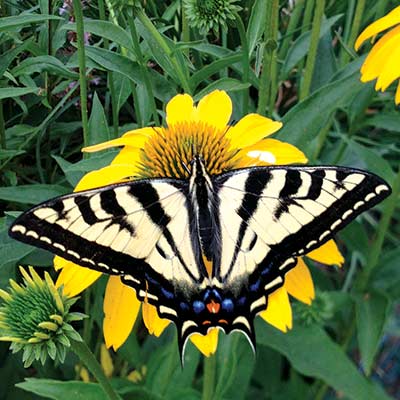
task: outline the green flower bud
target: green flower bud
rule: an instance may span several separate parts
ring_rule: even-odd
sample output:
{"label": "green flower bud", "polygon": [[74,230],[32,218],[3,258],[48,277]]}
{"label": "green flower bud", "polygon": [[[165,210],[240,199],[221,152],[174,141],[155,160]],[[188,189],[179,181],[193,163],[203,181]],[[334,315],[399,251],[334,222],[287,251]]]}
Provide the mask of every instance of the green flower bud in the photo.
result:
{"label": "green flower bud", "polygon": [[226,26],[227,20],[235,20],[235,13],[241,9],[239,6],[234,4],[238,0],[184,0],[183,3],[187,18],[191,26],[198,28],[201,32],[206,33],[211,30],[217,31],[220,26]]}
{"label": "green flower bud", "polygon": [[0,298],[4,301],[0,308],[0,341],[12,341],[10,348],[14,354],[22,349],[24,366],[29,367],[34,360],[40,360],[43,364],[49,355],[51,359],[63,362],[71,340],[82,341],[81,336],[71,327],[70,322],[85,318],[84,314],[68,312],[77,299],[69,298],[62,293],[62,288],[56,288],[49,274],[45,271],[45,277],[43,281],[31,266],[28,272],[21,268],[24,284],[20,285],[11,279],[9,291],[0,290]]}
{"label": "green flower bud", "polygon": [[293,305],[295,318],[302,324],[308,326],[316,323],[320,325],[323,325],[329,320],[333,317],[333,310],[334,306],[332,301],[330,297],[329,298],[329,293],[323,292],[317,290],[315,298],[311,305],[306,305],[302,303],[298,302]]}

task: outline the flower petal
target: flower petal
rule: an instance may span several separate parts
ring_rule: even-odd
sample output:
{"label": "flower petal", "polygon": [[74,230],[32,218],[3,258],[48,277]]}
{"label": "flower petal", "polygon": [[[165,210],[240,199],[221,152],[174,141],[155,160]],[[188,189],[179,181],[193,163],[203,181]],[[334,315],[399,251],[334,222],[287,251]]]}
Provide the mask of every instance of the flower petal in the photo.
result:
{"label": "flower petal", "polygon": [[248,146],[242,149],[236,154],[234,159],[237,160],[237,165],[241,167],[256,166],[280,165],[284,165],[296,163],[306,163],[308,160],[304,153],[296,147],[290,144],[274,139],[263,139],[251,146]]}
{"label": "flower petal", "polygon": [[[375,44],[370,52],[361,68],[361,81],[366,82],[377,78],[382,72],[386,64],[387,60],[391,60],[393,50],[398,48],[398,44],[400,33],[400,26],[387,33]],[[380,89],[379,84],[377,89]]]}
{"label": "flower petal", "polygon": [[83,176],[77,185],[74,190],[75,192],[99,187],[111,184],[125,181],[135,173],[136,173],[136,169],[132,168],[128,165],[110,165],[105,167],[98,170],[92,171]]}
{"label": "flower petal", "polygon": [[284,286],[287,291],[290,295],[303,302],[310,305],[315,297],[315,293],[313,281],[309,270],[302,258],[298,258],[296,266],[288,272],[285,276],[285,281]]}
{"label": "flower petal", "polygon": [[147,298],[142,304],[142,314],[144,323],[150,334],[154,335],[158,338],[169,324],[171,322],[166,319],[159,317],[156,307],[148,303]]}
{"label": "flower petal", "polygon": [[118,166],[116,165],[122,166],[126,168],[126,173],[131,174],[128,176],[134,176],[139,171],[138,166],[140,165],[141,161],[142,149],[131,147],[126,145],[116,156],[113,160],[111,164],[113,166]]}
{"label": "flower petal", "polygon": [[268,297],[268,305],[266,310],[262,311],[259,315],[267,322],[283,332],[287,332],[287,330],[292,328],[292,311],[287,291],[284,286],[271,293]]}
{"label": "flower petal", "polygon": [[199,350],[204,356],[208,357],[216,352],[218,344],[218,334],[219,330],[216,328],[210,328],[206,335],[202,335],[198,333],[195,333],[190,336],[190,339],[192,342]]}
{"label": "flower petal", "polygon": [[197,108],[197,116],[198,120],[214,127],[218,129],[224,129],[227,125],[230,119],[232,112],[232,102],[230,98],[225,91],[216,90],[203,97],[199,102]]}
{"label": "flower petal", "polygon": [[395,98],[395,102],[396,104],[400,104],[400,81],[399,81],[396,91]]}
{"label": "flower petal", "polygon": [[62,270],[58,276],[56,283],[56,287],[64,286],[63,290],[64,294],[70,297],[73,297],[80,293],[96,281],[103,273],[86,268],[79,266],[72,262],[64,259],[58,256],[57,255],[54,259],[55,268],[58,269],[62,268]]}
{"label": "flower petal", "polygon": [[168,126],[172,126],[172,125],[177,123],[186,121],[191,120],[194,110],[193,100],[191,96],[187,94],[178,94],[171,99],[168,103],[166,107],[166,119]]}
{"label": "flower petal", "polygon": [[400,23],[400,6],[394,9],[388,14],[369,25],[358,37],[355,43],[355,49],[358,50],[362,43],[369,38],[373,37],[380,32]]}
{"label": "flower petal", "polygon": [[336,244],[334,240],[330,240],[318,248],[306,254],[306,256],[320,263],[330,265],[337,265],[340,267],[344,264],[344,259]]}
{"label": "flower petal", "polygon": [[400,67],[399,69],[400,61],[400,26],[399,26],[397,38],[395,46],[392,47],[391,52],[389,57],[385,60],[384,65],[378,78],[375,86],[383,91],[385,91],[390,84],[398,78],[400,77]]}
{"label": "flower petal", "polygon": [[231,140],[231,149],[239,149],[254,145],[262,139],[270,135],[278,130],[282,127],[282,123],[265,117],[258,114],[249,114],[244,117],[235,125],[229,128],[226,134],[226,137]]}
{"label": "flower petal", "polygon": [[82,152],[95,152],[99,151],[113,147],[120,146],[129,146],[133,147],[142,148],[147,141],[154,133],[154,128],[146,127],[126,132],[122,137],[104,142],[94,145],[82,148]]}
{"label": "flower petal", "polygon": [[140,301],[138,300],[134,289],[122,283],[119,276],[110,276],[106,288],[103,306],[104,311],[103,330],[105,341],[107,348],[113,347],[115,351],[126,341],[132,329],[137,317],[140,307]]}

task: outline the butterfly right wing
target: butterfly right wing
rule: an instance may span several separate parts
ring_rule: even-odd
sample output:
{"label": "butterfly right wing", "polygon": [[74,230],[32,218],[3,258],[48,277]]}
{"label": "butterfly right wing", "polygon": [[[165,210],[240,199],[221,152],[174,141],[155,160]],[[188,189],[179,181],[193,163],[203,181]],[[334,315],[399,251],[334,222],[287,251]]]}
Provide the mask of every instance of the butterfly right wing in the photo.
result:
{"label": "butterfly right wing", "polygon": [[79,265],[110,274],[120,275],[123,282],[135,288],[138,298],[147,300],[158,307],[160,316],[174,320],[177,318],[176,305],[188,287],[196,287],[204,278],[206,271],[190,226],[185,182],[171,179],[152,179],[112,185],[59,197],[35,207],[20,216],[9,229],[10,236],[21,241],[50,251]]}
{"label": "butterfly right wing", "polygon": [[238,311],[232,327],[243,331],[252,341],[253,335],[253,320],[255,315],[266,308],[269,294],[283,285],[285,273],[295,266],[297,258],[315,249],[330,239],[336,233],[362,212],[387,197],[391,191],[387,183],[375,175],[364,171],[341,167],[279,166],[275,167],[256,167],[233,171],[220,175],[214,179],[218,194],[221,253],[214,258],[213,275],[227,293],[232,292],[244,305],[237,307]]}

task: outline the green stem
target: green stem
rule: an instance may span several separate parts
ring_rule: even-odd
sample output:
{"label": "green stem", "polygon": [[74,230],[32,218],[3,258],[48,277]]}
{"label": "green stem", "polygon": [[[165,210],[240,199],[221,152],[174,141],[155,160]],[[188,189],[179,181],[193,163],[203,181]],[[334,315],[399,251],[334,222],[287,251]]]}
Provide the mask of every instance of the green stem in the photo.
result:
{"label": "green stem", "polygon": [[[113,76],[113,72],[108,70],[107,78],[108,86],[110,90],[111,102],[112,118],[113,132],[113,136],[116,137],[118,136],[118,132],[119,118],[117,104],[118,103],[115,88]],[[99,16],[100,20],[106,21],[105,6],[104,0],[99,0],[98,2],[99,12]],[[106,38],[104,38],[104,47],[109,50],[109,40]]]}
{"label": "green stem", "polygon": [[[312,13],[314,9],[314,6],[315,0],[307,0],[305,3],[305,7],[301,29],[300,33],[302,34],[308,31],[311,27]],[[297,86],[300,87],[300,79],[304,66],[304,59],[303,59],[299,62],[298,66],[298,70],[299,72]]]}
{"label": "green stem", "polygon": [[310,42],[310,46],[307,58],[303,80],[300,90],[300,94],[299,99],[301,101],[305,99],[309,95],[311,86],[317,52],[319,40],[320,31],[324,12],[325,4],[325,0],[316,0],[316,7],[314,16],[313,21]]}
{"label": "green stem", "polygon": [[381,254],[384,241],[391,220],[399,200],[400,192],[400,168],[394,180],[392,187],[392,193],[385,203],[380,221],[378,225],[376,238],[371,248],[366,266],[363,270],[358,283],[357,288],[362,292],[366,289],[371,275],[375,267],[377,266],[379,258]]}
{"label": "green stem", "polygon": [[[249,57],[249,50],[246,32],[245,27],[241,18],[237,11],[235,14],[236,26],[238,30],[241,42],[242,52],[242,64],[243,72],[242,79],[243,83],[248,83],[249,79],[249,70],[250,66]],[[249,89],[247,88],[243,90],[242,103],[242,115],[246,115],[248,113],[249,97]]]}
{"label": "green stem", "polygon": [[[366,0],[358,0],[356,3],[356,7],[355,11],[354,18],[351,25],[351,30],[347,41],[347,45],[348,49],[353,49],[357,36],[359,32],[362,20],[364,10],[366,2]],[[349,62],[350,56],[345,50],[342,54],[342,61],[341,65],[344,66]]]}
{"label": "green stem", "polygon": [[128,15],[128,19],[131,35],[135,53],[135,55],[140,67],[142,76],[144,81],[150,104],[150,108],[153,116],[153,120],[157,126],[160,124],[159,117],[157,111],[155,100],[151,83],[150,77],[145,63],[145,59],[143,55],[140,47],[139,40],[134,21],[134,16],[132,12],[132,15]]}
{"label": "green stem", "polygon": [[[271,88],[271,75],[274,59],[276,63],[277,34],[278,20],[277,16],[279,15],[279,0],[273,0],[266,2],[267,12],[267,22],[264,35],[265,40],[265,44],[263,56],[263,66],[260,79],[259,96],[259,100],[257,110],[258,113],[262,115],[267,115],[266,110],[270,98]],[[272,115],[272,110],[268,109],[268,115]]]}
{"label": "green stem", "polygon": [[6,140],[5,125],[3,109],[3,103],[1,99],[0,102],[0,148],[2,149],[6,149]]}
{"label": "green stem", "polygon": [[149,18],[144,12],[142,8],[138,8],[134,10],[137,17],[144,26],[152,35],[154,39],[167,56],[169,57],[174,67],[182,87],[186,93],[191,94],[191,90],[189,82],[187,77],[181,66],[177,60],[175,55],[171,50],[168,44],[153,24]]}
{"label": "green stem", "polygon": [[286,30],[285,37],[280,47],[279,54],[279,59],[283,60],[285,59],[293,38],[293,34],[297,27],[302,14],[303,9],[305,0],[298,0],[295,5],[290,16],[288,25]]}
{"label": "green stem", "polygon": [[[190,41],[190,30],[184,7],[183,6],[183,1],[181,0],[181,15],[182,23],[181,21],[182,27],[182,33],[181,37],[182,41],[186,43]],[[182,50],[186,56],[187,57],[189,57],[189,49]]]}
{"label": "green stem", "polygon": [[216,368],[217,364],[215,355],[213,355],[204,358],[204,364],[203,383],[202,400],[212,400],[214,397],[216,377]]}
{"label": "green stem", "polygon": [[88,369],[96,379],[110,400],[121,400],[121,398],[114,390],[109,381],[105,375],[100,365],[88,347],[85,342],[71,341],[71,347],[80,360]]}
{"label": "green stem", "polygon": [[85,147],[89,145],[88,113],[87,112],[87,92],[86,69],[85,58],[84,35],[84,29],[83,16],[82,5],[80,0],[73,0],[73,5],[76,24],[77,32],[77,38],[79,70],[80,93],[81,109],[81,113],[83,133],[83,143]]}

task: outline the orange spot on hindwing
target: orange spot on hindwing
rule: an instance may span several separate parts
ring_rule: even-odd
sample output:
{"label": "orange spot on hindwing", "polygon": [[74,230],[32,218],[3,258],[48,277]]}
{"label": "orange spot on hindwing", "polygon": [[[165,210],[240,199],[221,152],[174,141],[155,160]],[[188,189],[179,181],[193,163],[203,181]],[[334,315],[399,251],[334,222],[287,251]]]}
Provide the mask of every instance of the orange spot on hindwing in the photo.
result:
{"label": "orange spot on hindwing", "polygon": [[214,300],[211,300],[206,306],[209,312],[213,314],[217,314],[219,312],[220,308],[220,303],[214,302]]}

